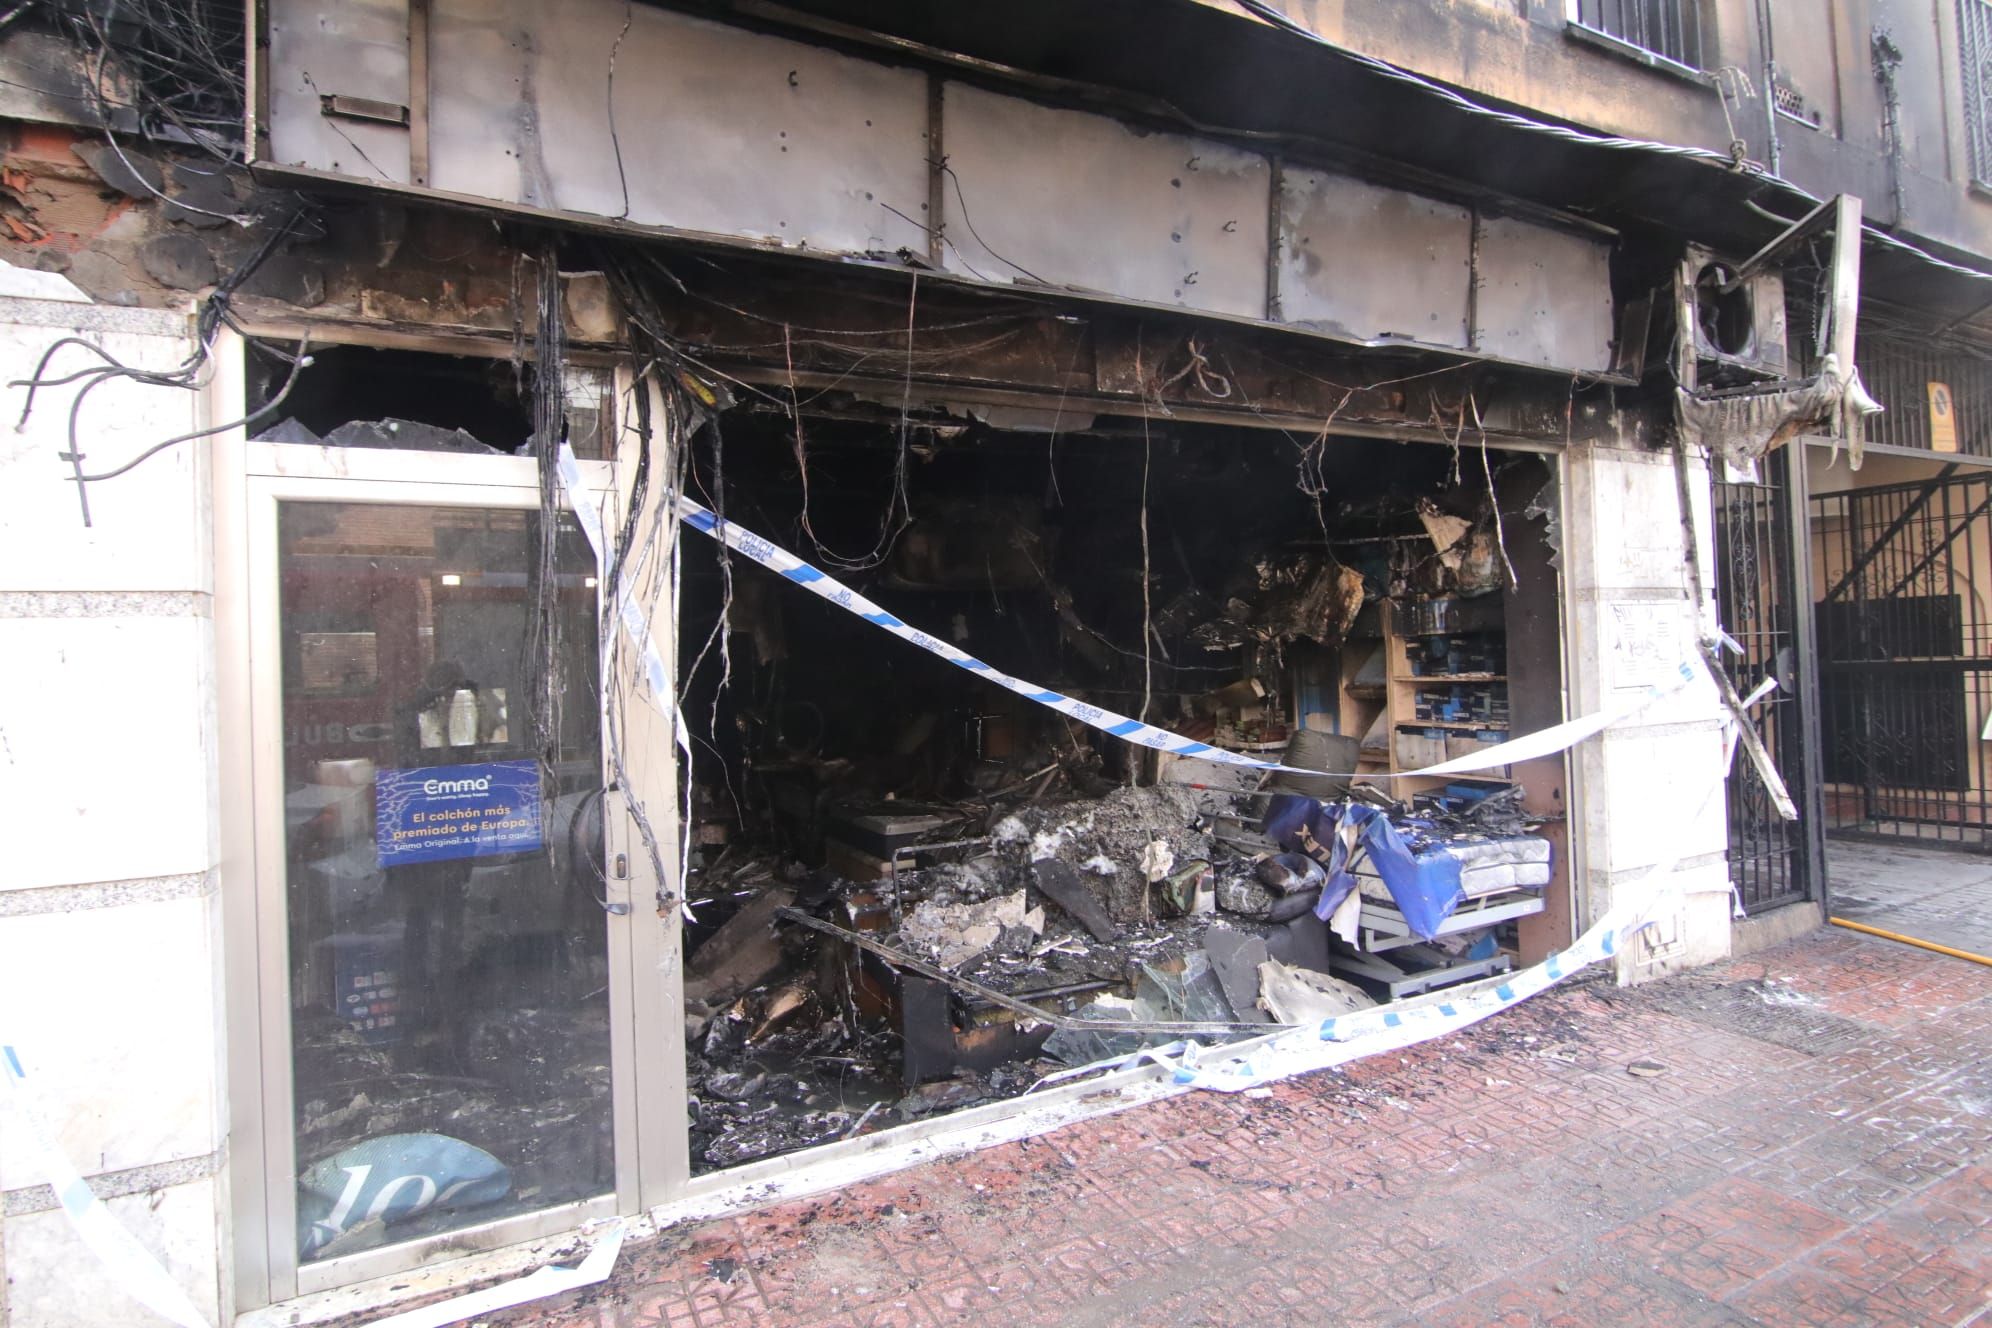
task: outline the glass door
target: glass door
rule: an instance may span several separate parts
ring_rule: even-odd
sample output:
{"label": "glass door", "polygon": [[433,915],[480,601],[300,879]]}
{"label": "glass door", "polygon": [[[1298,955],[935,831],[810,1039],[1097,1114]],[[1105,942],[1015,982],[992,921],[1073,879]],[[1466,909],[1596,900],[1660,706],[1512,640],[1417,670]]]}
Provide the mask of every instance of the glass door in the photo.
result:
{"label": "glass door", "polygon": [[252,635],[264,1055],[262,1124],[273,1285],[280,1298],[532,1236],[618,1210],[617,1030],[627,1028],[627,887],[607,861],[603,778],[598,569],[572,515],[542,515],[529,464],[506,458],[373,457],[365,465],[517,484],[262,476],[250,479],[251,568],[257,588]]}

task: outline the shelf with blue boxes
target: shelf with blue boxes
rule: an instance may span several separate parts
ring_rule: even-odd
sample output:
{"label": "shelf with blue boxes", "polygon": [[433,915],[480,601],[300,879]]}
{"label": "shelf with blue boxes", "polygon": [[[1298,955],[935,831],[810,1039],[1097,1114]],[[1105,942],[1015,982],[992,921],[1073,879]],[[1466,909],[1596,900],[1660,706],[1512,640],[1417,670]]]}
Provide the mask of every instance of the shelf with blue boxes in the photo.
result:
{"label": "shelf with blue boxes", "polygon": [[[1414,770],[1463,756],[1508,740],[1510,720],[1506,666],[1506,635],[1498,597],[1482,601],[1446,599],[1393,604],[1386,637],[1391,770]],[[1399,793],[1426,792],[1441,788],[1468,799],[1509,783],[1507,768],[1500,766],[1483,773],[1400,784]]]}

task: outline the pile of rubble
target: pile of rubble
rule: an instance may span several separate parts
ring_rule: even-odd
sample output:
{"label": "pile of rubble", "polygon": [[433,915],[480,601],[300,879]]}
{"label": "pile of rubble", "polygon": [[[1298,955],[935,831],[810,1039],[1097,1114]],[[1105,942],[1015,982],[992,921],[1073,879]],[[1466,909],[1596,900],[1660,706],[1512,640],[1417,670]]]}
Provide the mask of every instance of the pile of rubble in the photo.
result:
{"label": "pile of rubble", "polygon": [[[1326,975],[1326,926],[1309,911],[1326,877],[1316,862],[1254,851],[1216,834],[1230,799],[1182,784],[1119,788],[1099,799],[1017,804],[988,818],[986,834],[950,839],[946,858],[866,882],[764,861],[735,869],[701,908],[732,911],[690,954],[686,979],[689,1090],[695,1164],[702,1169],[734,1164],[1025,1091],[1048,1073],[1179,1039],[1188,1025],[1202,1042],[1220,1041],[1371,1003],[1358,989]],[[1294,945],[1289,928],[1321,934]]]}

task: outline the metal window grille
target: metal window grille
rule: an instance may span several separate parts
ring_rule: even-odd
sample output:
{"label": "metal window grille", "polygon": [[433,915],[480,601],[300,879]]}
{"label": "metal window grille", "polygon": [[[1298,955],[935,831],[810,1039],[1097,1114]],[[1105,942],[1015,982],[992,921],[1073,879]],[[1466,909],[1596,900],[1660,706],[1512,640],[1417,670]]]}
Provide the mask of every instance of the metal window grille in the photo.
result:
{"label": "metal window grille", "polygon": [[[1578,23],[1674,62],[1695,69],[1703,69],[1701,24],[1698,0],[1578,0]],[[1992,0],[1975,0],[1982,7],[1992,4]]]}
{"label": "metal window grille", "polygon": [[1992,189],[1992,0],[1958,0],[1962,97],[1972,183]]}
{"label": "metal window grille", "polygon": [[[1792,536],[1788,513],[1789,457],[1782,451],[1765,457],[1763,484],[1715,483],[1713,489],[1716,595],[1723,627],[1744,653],[1727,661],[1738,689],[1748,691],[1768,674],[1784,683],[1759,710],[1762,737],[1789,784],[1799,780],[1805,764],[1800,749],[1805,740],[1803,702],[1795,685],[1799,629],[1795,614]],[[1756,913],[1810,897],[1803,826],[1781,819],[1754,764],[1738,759],[1727,785],[1729,833],[1728,862],[1731,880],[1746,911]]]}
{"label": "metal window grille", "polygon": [[1981,738],[1992,710],[1992,614],[1984,601],[1992,526],[1992,480],[1959,470],[1921,481],[1814,496],[1811,500],[1820,600],[1817,607],[1826,821],[1832,832],[1992,849],[1992,751]]}
{"label": "metal window grille", "polygon": [[1857,363],[1865,387],[1885,408],[1883,413],[1869,418],[1864,426],[1868,442],[1929,450],[1933,445],[1928,384],[1939,381],[1949,387],[1958,452],[1968,455],[1992,456],[1992,354],[1984,350],[1934,344],[1929,339],[1895,335],[1869,335],[1864,331],[1857,348]]}

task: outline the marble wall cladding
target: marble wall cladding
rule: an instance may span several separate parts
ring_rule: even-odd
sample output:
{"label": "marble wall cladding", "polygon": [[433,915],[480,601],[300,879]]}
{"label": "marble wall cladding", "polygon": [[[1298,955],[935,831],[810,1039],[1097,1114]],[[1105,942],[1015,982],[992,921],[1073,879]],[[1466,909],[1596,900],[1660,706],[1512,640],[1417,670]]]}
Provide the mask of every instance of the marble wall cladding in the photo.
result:
{"label": "marble wall cladding", "polygon": [[[216,941],[218,900],[211,894],[101,909],[0,917],[0,1008],[9,1012],[6,1038],[22,1061],[36,1107],[56,1144],[84,1176],[209,1156],[220,1146],[217,1073]],[[43,1181],[18,1130],[0,1140],[0,1188],[11,1192]]]}
{"label": "marble wall cladding", "polygon": [[[6,1226],[7,1307],[13,1323],[34,1328],[122,1328],[166,1322],[116,1288],[58,1208],[7,1217]],[[221,1319],[221,1268],[215,1236],[218,1191],[216,1181],[210,1178],[106,1200],[110,1213],[157,1257],[210,1323]]]}
{"label": "marble wall cladding", "polygon": [[5,738],[5,759],[0,759],[0,802],[13,826],[34,830],[9,836],[9,862],[0,889],[20,889],[206,872],[213,864],[211,713],[214,705],[211,625],[201,618],[120,617],[116,618],[0,618],[0,658],[7,659],[8,697],[0,703],[0,736]]}

